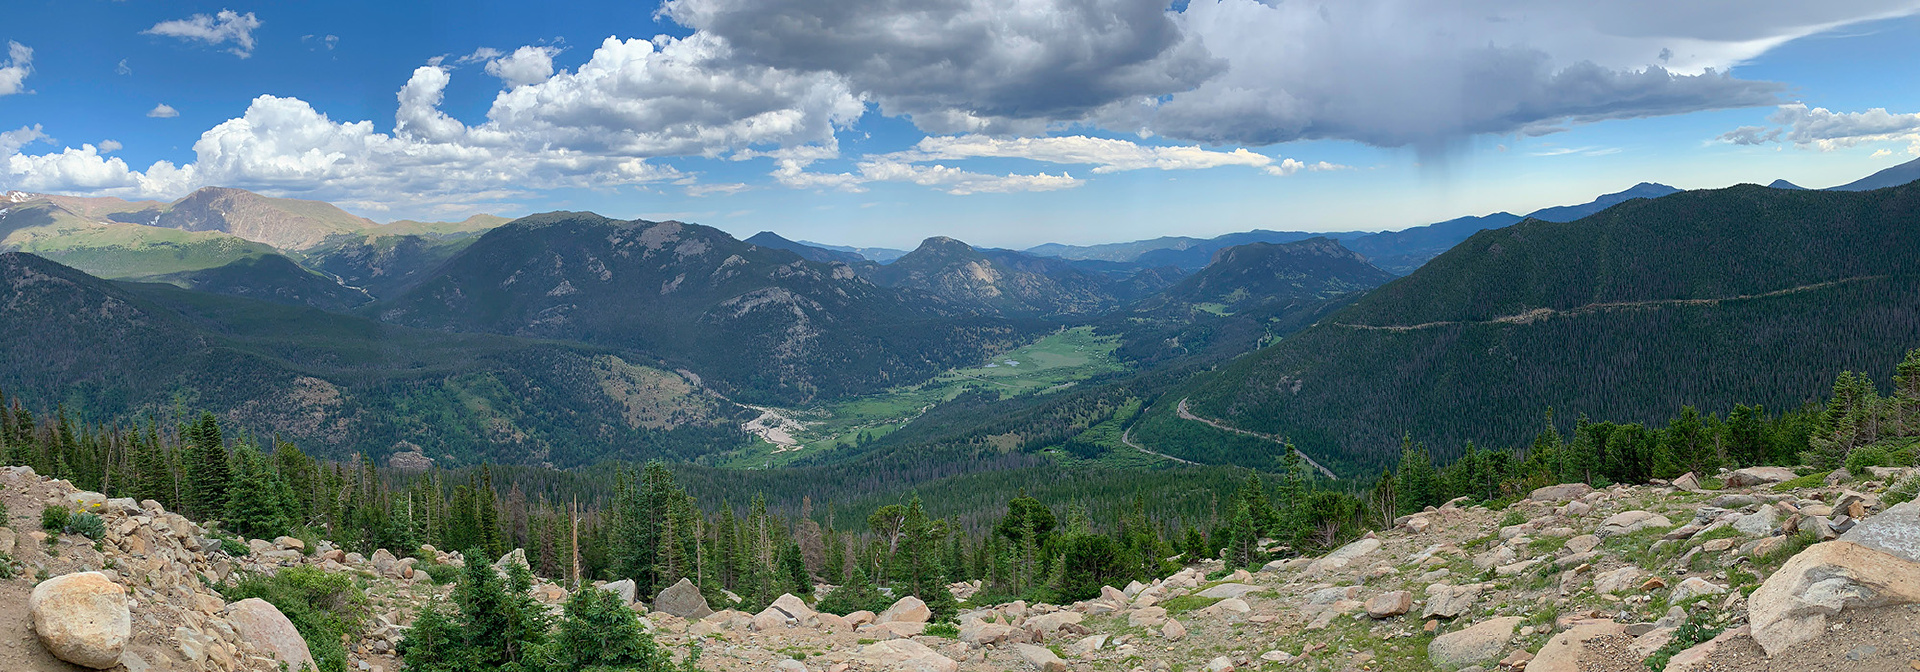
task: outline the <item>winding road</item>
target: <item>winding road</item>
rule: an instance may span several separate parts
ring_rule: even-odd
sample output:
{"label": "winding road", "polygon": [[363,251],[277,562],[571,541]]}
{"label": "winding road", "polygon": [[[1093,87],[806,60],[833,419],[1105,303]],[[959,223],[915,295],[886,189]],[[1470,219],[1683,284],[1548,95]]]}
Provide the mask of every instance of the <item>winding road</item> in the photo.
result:
{"label": "winding road", "polygon": [[1144,453],[1173,461],[1181,464],[1198,466],[1199,463],[1160,453],[1146,448],[1132,441],[1130,436],[1131,432],[1131,425],[1123,433],[1121,439],[1124,444],[1137,450]]}
{"label": "winding road", "polygon": [[[1191,413],[1188,408],[1188,398],[1182,398],[1177,406],[1177,414],[1183,419],[1201,422],[1217,429],[1262,439],[1285,445],[1287,444],[1283,439],[1270,435],[1236,428],[1219,421],[1202,417]],[[1329,479],[1334,480],[1339,479],[1333,472],[1296,448],[1294,452],[1299,455],[1306,463],[1317,470]]]}

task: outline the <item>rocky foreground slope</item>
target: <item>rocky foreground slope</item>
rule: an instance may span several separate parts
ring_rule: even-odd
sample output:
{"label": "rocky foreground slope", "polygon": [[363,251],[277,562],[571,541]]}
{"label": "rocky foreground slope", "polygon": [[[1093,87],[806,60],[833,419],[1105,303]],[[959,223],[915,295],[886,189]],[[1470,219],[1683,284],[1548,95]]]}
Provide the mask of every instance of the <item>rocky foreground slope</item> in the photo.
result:
{"label": "rocky foreground slope", "polygon": [[[883,613],[826,614],[789,595],[757,614],[712,609],[688,584],[636,603],[627,581],[599,586],[627,597],[663,645],[702,644],[704,669],[800,672],[1007,670],[1222,671],[1226,670],[1640,672],[1652,661],[1674,672],[1885,672],[1920,669],[1920,503],[1884,504],[1890,490],[1911,492],[1911,470],[1879,469],[1856,478],[1841,472],[1803,488],[1788,469],[1758,468],[1719,475],[1707,491],[1692,477],[1651,487],[1554,485],[1500,510],[1452,504],[1401,518],[1391,530],[1367,536],[1322,557],[1276,561],[1253,573],[1202,563],[1150,584],[1108,587],[1098,599],[1071,604],[964,605],[957,627],[929,627],[926,605],[907,597]],[[348,646],[350,670],[401,670],[391,652],[422,604],[447,596],[414,561],[381,550],[368,557],[289,538],[251,541],[246,552],[230,556],[205,528],[150,503],[108,499],[14,466],[0,471],[0,496],[11,516],[0,543],[16,572],[0,584],[0,670],[77,670],[65,661],[125,670],[272,670],[311,659],[307,646],[280,612],[258,599],[227,604],[212,587],[239,572],[275,572],[299,564],[353,574],[372,599],[371,627]],[[98,542],[71,533],[50,539],[31,524],[48,503],[98,512],[108,525]],[[537,600],[557,607],[568,591],[544,582],[533,589]],[[426,548],[419,556],[461,565],[461,557]]]}

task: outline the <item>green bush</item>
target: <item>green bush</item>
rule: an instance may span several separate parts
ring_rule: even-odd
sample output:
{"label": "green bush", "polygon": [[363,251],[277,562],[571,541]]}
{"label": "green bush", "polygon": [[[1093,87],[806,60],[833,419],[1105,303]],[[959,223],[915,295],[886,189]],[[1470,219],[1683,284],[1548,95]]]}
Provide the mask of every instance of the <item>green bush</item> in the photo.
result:
{"label": "green bush", "polygon": [[433,563],[416,566],[416,568],[425,571],[435,585],[443,585],[456,581],[460,574],[460,568],[450,564]]}
{"label": "green bush", "polygon": [[856,611],[865,610],[877,613],[883,611],[891,605],[891,601],[873,585],[862,568],[856,567],[853,579],[846,584],[835,589],[819,600],[815,606],[816,610],[843,616]]}
{"label": "green bush", "polygon": [[927,626],[923,632],[924,635],[951,639],[958,639],[959,635],[959,630],[956,624],[942,622],[944,623],[934,623]]}
{"label": "green bush", "polygon": [[106,529],[104,521],[100,516],[90,513],[80,513],[69,516],[65,526],[65,532],[79,534],[97,542],[105,533]]}
{"label": "green bush", "polygon": [[220,550],[231,557],[245,557],[251,553],[251,547],[235,538],[231,537],[219,537],[220,545]]}
{"label": "green bush", "polygon": [[272,604],[288,618],[308,643],[321,672],[347,672],[347,654],[341,642],[342,635],[358,635],[368,611],[368,600],[347,574],[334,574],[312,567],[291,567],[272,575],[250,574],[220,588],[222,595],[230,602],[251,598],[260,598]]}
{"label": "green bush", "polygon": [[44,508],[41,515],[42,530],[57,534],[64,530],[71,512],[65,506],[57,505],[49,505]]}
{"label": "green bush", "polygon": [[0,527],[10,527],[10,516],[6,505],[4,501],[0,501]]}
{"label": "green bush", "polygon": [[1895,466],[1890,452],[1877,444],[1854,449],[1848,456],[1845,462],[1845,468],[1857,478],[1865,476],[1867,466]]}
{"label": "green bush", "polygon": [[1721,630],[1710,625],[1708,612],[1690,612],[1688,620],[1677,629],[1672,639],[1666,646],[1647,657],[1644,662],[1654,672],[1664,670],[1672,657],[1680,652],[1711,639],[1719,634]]}

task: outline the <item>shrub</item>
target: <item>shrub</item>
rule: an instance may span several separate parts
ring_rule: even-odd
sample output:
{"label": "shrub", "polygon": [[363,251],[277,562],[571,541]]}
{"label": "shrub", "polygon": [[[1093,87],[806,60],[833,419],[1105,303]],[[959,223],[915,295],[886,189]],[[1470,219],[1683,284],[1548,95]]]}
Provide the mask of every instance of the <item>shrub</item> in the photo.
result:
{"label": "shrub", "polygon": [[226,554],[233,557],[244,557],[250,554],[252,549],[246,544],[233,537],[219,537],[220,545],[220,550]]}
{"label": "shrub", "polygon": [[1863,476],[1866,472],[1866,467],[1873,466],[1894,466],[1891,454],[1883,447],[1876,445],[1855,448],[1847,457],[1844,465],[1847,470],[1857,478]]}
{"label": "shrub", "polygon": [[0,527],[10,527],[10,518],[7,507],[4,501],[0,501]]}
{"label": "shrub", "polygon": [[951,639],[958,639],[959,635],[959,631],[958,626],[952,623],[941,622],[928,625],[922,633],[928,636]]}
{"label": "shrub", "polygon": [[65,526],[66,532],[82,535],[91,540],[98,541],[105,533],[106,529],[104,521],[100,516],[90,513],[79,513],[70,516]]}
{"label": "shrub", "polygon": [[866,610],[878,613],[889,607],[891,603],[871,582],[862,568],[856,567],[852,581],[831,591],[814,606],[816,610],[843,616],[854,611]]}
{"label": "shrub", "polygon": [[1710,640],[1720,633],[1720,629],[1711,627],[1709,613],[1695,611],[1690,613],[1688,620],[1677,629],[1672,639],[1666,646],[1647,657],[1644,662],[1652,670],[1656,672],[1665,669],[1672,656],[1693,646]]}
{"label": "shrub", "polygon": [[49,505],[44,508],[41,515],[41,523],[43,530],[56,534],[64,530],[71,512],[65,506],[57,505]]}
{"label": "shrub", "polygon": [[425,571],[435,585],[443,585],[456,581],[460,573],[460,568],[450,564],[433,563],[418,566],[415,568]]}
{"label": "shrub", "polygon": [[369,601],[348,575],[329,573],[314,567],[291,567],[272,575],[248,574],[219,590],[229,602],[252,598],[260,598],[272,604],[290,620],[309,645],[321,672],[347,672],[347,654],[341,642],[342,635],[358,635],[367,611]]}

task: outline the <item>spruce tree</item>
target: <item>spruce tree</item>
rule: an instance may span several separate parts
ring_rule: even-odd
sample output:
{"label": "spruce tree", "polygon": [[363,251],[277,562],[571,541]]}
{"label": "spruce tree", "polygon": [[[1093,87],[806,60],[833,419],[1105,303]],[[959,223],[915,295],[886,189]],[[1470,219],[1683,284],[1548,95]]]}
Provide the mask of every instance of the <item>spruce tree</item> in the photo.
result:
{"label": "spruce tree", "polygon": [[223,515],[227,529],[250,538],[269,539],[284,535],[289,531],[289,524],[283,508],[284,487],[277,476],[267,465],[257,449],[250,445],[242,444],[235,452],[234,462],[238,468]]}
{"label": "spruce tree", "polygon": [[208,411],[182,433],[189,443],[190,458],[187,472],[188,510],[193,516],[205,519],[212,519],[222,516],[230,497],[229,490],[232,482],[228,456],[221,430],[215,417]]}

